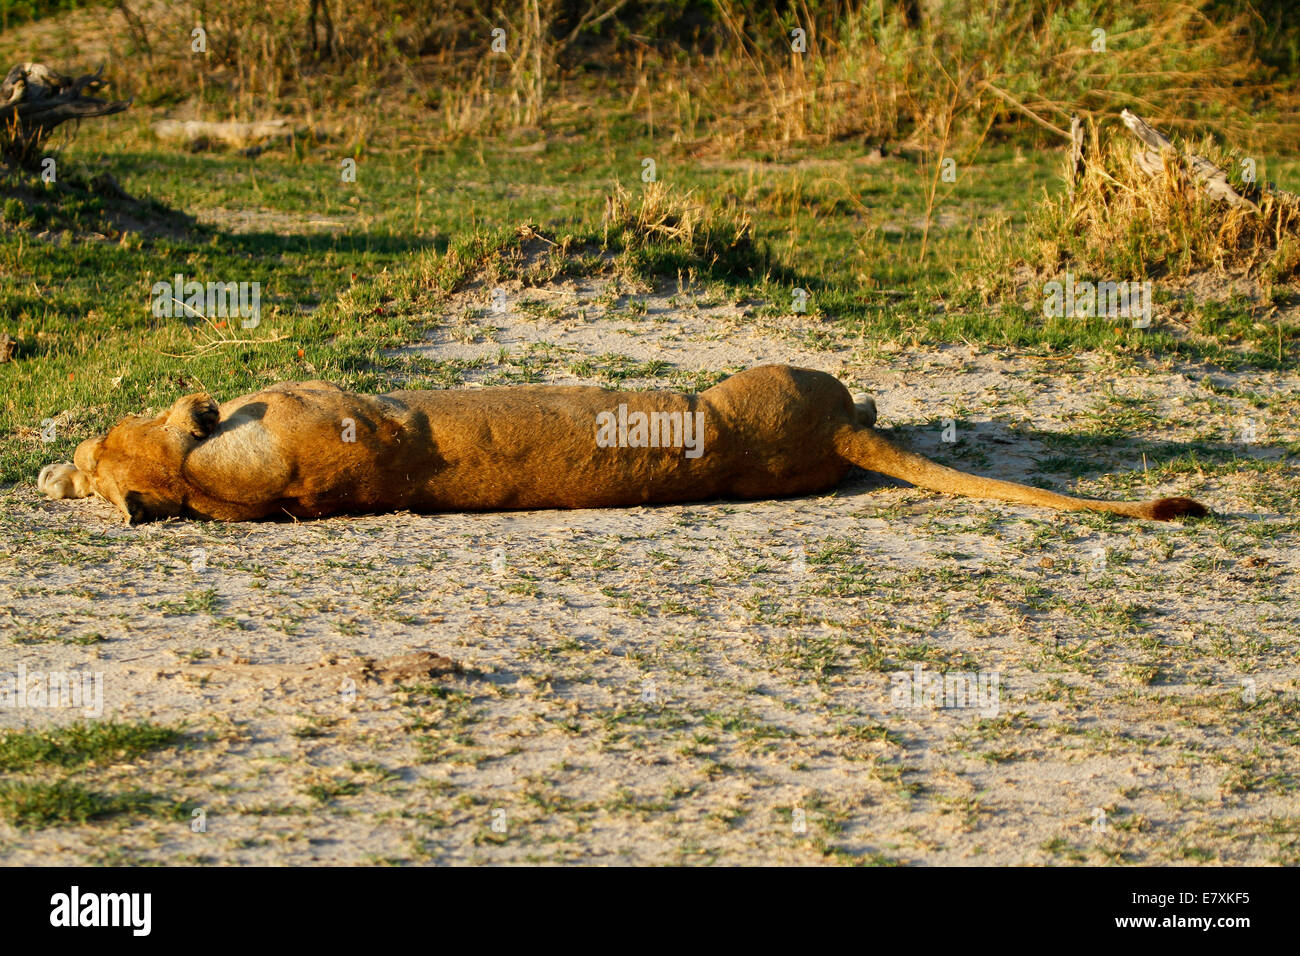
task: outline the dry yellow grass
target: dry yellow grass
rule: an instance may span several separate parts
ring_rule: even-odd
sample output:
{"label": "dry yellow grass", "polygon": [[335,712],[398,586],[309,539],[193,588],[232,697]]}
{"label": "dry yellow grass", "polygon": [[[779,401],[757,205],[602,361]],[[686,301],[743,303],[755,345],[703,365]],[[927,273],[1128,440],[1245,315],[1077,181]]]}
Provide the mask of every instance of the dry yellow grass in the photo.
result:
{"label": "dry yellow grass", "polygon": [[1290,281],[1300,274],[1300,204],[1291,196],[1261,189],[1258,183],[1237,183],[1239,191],[1253,202],[1235,206],[1213,199],[1199,186],[1186,155],[1190,152],[1205,158],[1223,170],[1240,170],[1241,159],[1205,139],[1178,153],[1166,152],[1163,172],[1151,177],[1137,164],[1134,141],[1117,124],[1113,133],[1105,138],[1093,131],[1086,169],[1072,190],[1043,200],[1032,223],[1026,257],[1030,263],[1050,270],[1069,264],[1123,277],[1183,277],[1206,271],[1254,276],[1267,283]]}
{"label": "dry yellow grass", "polygon": [[[636,7],[613,0],[571,4],[542,0],[498,8],[475,0],[457,0],[433,14],[413,0],[367,0],[331,5],[328,36],[319,16],[313,27],[309,0],[272,5],[232,0],[216,8],[151,0],[128,0],[82,29],[60,30],[41,53],[88,64],[107,62],[109,76],[142,104],[175,104],[208,119],[338,111],[352,118],[374,107],[381,126],[410,120],[401,107],[418,108],[420,121],[447,139],[545,126],[572,100],[621,102],[654,132],[694,150],[729,150],[741,145],[775,147],[859,138],[933,144],[951,124],[957,142],[978,142],[995,125],[1061,131],[1072,113],[1101,116],[1126,105],[1166,124],[1190,124],[1207,117],[1238,141],[1293,142],[1297,127],[1284,85],[1272,82],[1256,58],[1249,15],[1208,14],[1209,0],[1128,4],[1067,0],[1051,5],[1014,0],[992,14],[984,4],[944,0],[910,23],[904,2],[801,1],[781,12],[748,0],[720,0],[706,30],[691,24],[683,8],[667,0]],[[30,58],[32,51],[0,40],[0,52],[13,61]]]}

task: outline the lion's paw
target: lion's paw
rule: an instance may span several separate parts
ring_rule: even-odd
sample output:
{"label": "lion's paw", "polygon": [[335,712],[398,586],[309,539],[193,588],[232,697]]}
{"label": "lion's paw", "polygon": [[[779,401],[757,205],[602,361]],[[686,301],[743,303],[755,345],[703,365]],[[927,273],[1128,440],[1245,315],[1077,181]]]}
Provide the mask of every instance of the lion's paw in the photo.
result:
{"label": "lion's paw", "polygon": [[89,482],[84,474],[73,465],[68,463],[56,463],[44,467],[39,474],[37,484],[39,491],[52,499],[79,498],[86,497],[92,493]]}

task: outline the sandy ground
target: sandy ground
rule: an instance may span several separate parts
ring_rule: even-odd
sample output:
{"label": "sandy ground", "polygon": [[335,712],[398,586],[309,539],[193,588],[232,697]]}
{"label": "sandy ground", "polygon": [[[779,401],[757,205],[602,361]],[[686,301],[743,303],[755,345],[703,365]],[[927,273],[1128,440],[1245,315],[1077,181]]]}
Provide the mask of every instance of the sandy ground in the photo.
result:
{"label": "sandy ground", "polygon": [[[1297,738],[1297,474],[1256,469],[1298,441],[1297,374],[1221,371],[1095,355],[1040,357],[960,346],[921,350],[863,344],[805,318],[761,320],[751,305],[676,289],[646,290],[584,282],[529,291],[508,283],[506,311],[492,312],[489,290],[474,287],[452,302],[425,342],[406,350],[413,374],[439,368],[466,387],[501,381],[606,382],[616,372],[628,387],[699,387],[746,366],[779,361],[827,370],[878,399],[882,424],[914,447],[970,470],[1113,498],[1192,493],[1222,515],[1197,525],[1154,525],[942,497],[858,472],[835,494],[795,500],[591,511],[383,516],[227,526],[180,522],[128,529],[103,501],[46,502],[28,484],[0,491],[0,652],[9,671],[89,670],[104,675],[104,718],[184,724],[184,744],[134,761],[74,771],[69,776],[107,794],[139,788],[202,810],[207,827],[196,833],[188,811],[175,819],[121,814],[88,824],[22,831],[0,822],[0,864],[135,862],[280,863],[438,862],[1020,864],[1300,863]],[[931,706],[897,690],[918,666],[923,674],[970,674],[988,694],[973,706]],[[1193,440],[1235,450],[1241,465],[1228,473],[1190,468],[1162,483],[1157,470]],[[41,727],[76,719],[73,709],[0,709],[3,727]],[[1112,423],[1125,441],[1088,442]],[[1237,441],[1244,418],[1256,424],[1255,443]],[[957,443],[940,440],[944,418],[955,419]]]}

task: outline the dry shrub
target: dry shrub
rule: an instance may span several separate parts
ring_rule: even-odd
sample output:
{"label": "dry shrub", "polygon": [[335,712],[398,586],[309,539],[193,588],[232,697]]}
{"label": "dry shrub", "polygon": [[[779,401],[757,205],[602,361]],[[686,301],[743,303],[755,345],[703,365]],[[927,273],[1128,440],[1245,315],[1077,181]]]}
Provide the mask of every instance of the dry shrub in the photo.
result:
{"label": "dry shrub", "polygon": [[626,245],[641,245],[651,243],[671,243],[693,248],[715,248],[733,249],[751,243],[753,238],[753,224],[747,214],[732,216],[697,199],[695,190],[681,190],[660,181],[653,181],[634,193],[617,183],[613,195],[607,196],[603,224],[606,241],[614,234]]}
{"label": "dry shrub", "polygon": [[[1049,272],[1068,266],[1119,278],[1184,277],[1207,271],[1257,277],[1269,283],[1300,280],[1300,201],[1286,194],[1274,193],[1238,179],[1232,185],[1256,204],[1234,206],[1210,198],[1198,184],[1184,153],[1166,152],[1163,171],[1153,178],[1136,163],[1135,141],[1118,123],[1105,141],[1094,132],[1086,170],[1073,190],[1044,198],[1031,217],[1022,259]],[[1240,158],[1203,139],[1187,149],[1228,171],[1240,170]]]}
{"label": "dry shrub", "polygon": [[607,195],[603,226],[605,247],[621,250],[620,262],[632,272],[669,274],[676,270],[701,270],[710,274],[733,276],[766,274],[773,268],[769,248],[755,241],[753,224],[748,215],[705,203],[697,198],[694,190],[682,190],[657,181],[646,184],[634,192],[617,183],[613,195]]}

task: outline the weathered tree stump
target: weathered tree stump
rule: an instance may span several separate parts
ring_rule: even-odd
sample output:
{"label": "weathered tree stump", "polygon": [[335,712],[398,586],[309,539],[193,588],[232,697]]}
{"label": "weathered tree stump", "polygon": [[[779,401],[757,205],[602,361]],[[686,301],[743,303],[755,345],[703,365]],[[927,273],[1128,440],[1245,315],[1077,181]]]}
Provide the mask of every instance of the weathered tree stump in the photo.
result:
{"label": "weathered tree stump", "polygon": [[131,101],[109,101],[90,95],[103,87],[102,67],[96,73],[74,78],[57,72],[41,64],[25,63],[13,67],[0,85],[0,158],[7,163],[33,169],[37,166],[45,143],[53,131],[64,122],[113,114],[126,110]]}
{"label": "weathered tree stump", "polygon": [[1295,208],[1300,208],[1300,196],[1278,189],[1271,183],[1256,184],[1250,188],[1251,195],[1241,195],[1229,182],[1226,172],[1204,158],[1189,152],[1180,153],[1168,138],[1126,109],[1121,112],[1121,118],[1130,131],[1149,148],[1136,152],[1136,160],[1140,168],[1150,176],[1154,177],[1161,174],[1164,168],[1164,153],[1169,152],[1184,157],[1200,188],[1212,199],[1259,212],[1261,207],[1255,201],[1266,195],[1280,203]]}
{"label": "weathered tree stump", "polygon": [[[1178,156],[1178,151],[1170,140],[1125,108],[1121,114],[1121,119],[1133,134],[1150,148],[1136,152],[1136,160],[1140,168],[1149,175],[1155,177],[1164,171],[1164,153],[1171,152]],[[1187,151],[1185,158],[1200,187],[1213,199],[1235,206],[1244,206],[1258,211],[1258,205],[1250,199],[1238,193],[1230,184],[1226,173],[1209,161]]]}

